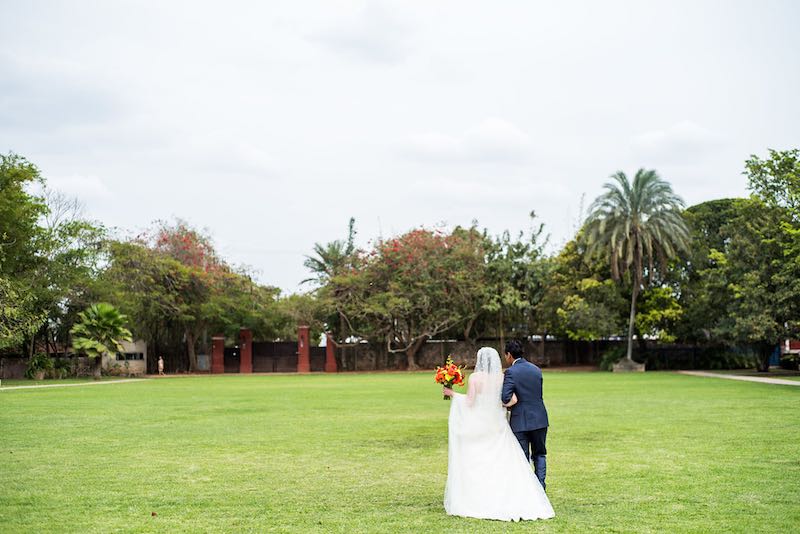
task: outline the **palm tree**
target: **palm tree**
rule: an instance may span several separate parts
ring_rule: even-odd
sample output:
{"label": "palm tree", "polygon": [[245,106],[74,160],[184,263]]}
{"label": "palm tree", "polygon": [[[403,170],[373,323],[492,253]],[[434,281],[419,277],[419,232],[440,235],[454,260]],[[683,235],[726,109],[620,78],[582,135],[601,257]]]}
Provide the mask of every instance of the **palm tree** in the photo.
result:
{"label": "palm tree", "polygon": [[627,350],[627,363],[632,364],[632,342],[637,298],[645,282],[645,274],[649,282],[654,275],[654,264],[656,260],[663,271],[667,261],[688,250],[690,238],[689,231],[681,214],[684,204],[682,199],[674,193],[669,183],[661,179],[654,170],[639,169],[631,185],[624,173],[619,171],[611,176],[612,181],[604,185],[605,191],[592,203],[585,227],[585,235],[588,257],[605,256],[609,261],[613,278],[618,282],[626,272],[630,273],[632,287]]}
{"label": "palm tree", "polygon": [[[325,291],[325,286],[329,286],[332,279],[354,266],[355,248],[354,239],[356,234],[355,225],[355,218],[351,217],[349,221],[347,241],[336,240],[326,244],[314,243],[314,256],[306,256],[304,266],[312,272],[315,276],[304,280],[300,283],[316,282],[320,290]],[[335,342],[337,347],[342,346],[347,338],[346,319],[341,310],[337,309],[336,315],[339,323],[338,332],[338,342]],[[332,325],[328,324],[329,330]],[[342,353],[341,359],[345,358]]]}
{"label": "palm tree", "polygon": [[314,256],[307,256],[304,262],[304,266],[314,274],[314,277],[303,280],[301,283],[316,281],[322,286],[326,284],[333,276],[340,273],[343,269],[349,265],[354,251],[355,223],[355,219],[351,218],[349,222],[348,240],[344,242],[340,240],[336,240],[326,244],[315,243],[314,248]]}
{"label": "palm tree", "polygon": [[90,358],[94,358],[94,375],[96,379],[100,377],[102,361],[102,356],[113,351],[119,351],[123,349],[121,341],[132,341],[132,334],[124,325],[128,317],[119,312],[114,306],[106,303],[93,304],[86,310],[79,314],[79,322],[75,324],[71,330],[73,337],[73,348],[85,354]]}

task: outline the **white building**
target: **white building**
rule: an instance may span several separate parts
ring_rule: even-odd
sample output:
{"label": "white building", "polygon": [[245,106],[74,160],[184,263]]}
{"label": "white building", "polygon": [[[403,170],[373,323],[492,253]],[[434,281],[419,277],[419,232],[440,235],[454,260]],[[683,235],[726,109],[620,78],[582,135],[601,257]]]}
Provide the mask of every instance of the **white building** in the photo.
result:
{"label": "white building", "polygon": [[121,372],[127,374],[144,375],[147,371],[147,343],[142,340],[136,340],[132,342],[122,341],[123,351],[115,354],[107,355],[103,356],[102,367],[107,370],[113,369],[115,365],[119,365]]}

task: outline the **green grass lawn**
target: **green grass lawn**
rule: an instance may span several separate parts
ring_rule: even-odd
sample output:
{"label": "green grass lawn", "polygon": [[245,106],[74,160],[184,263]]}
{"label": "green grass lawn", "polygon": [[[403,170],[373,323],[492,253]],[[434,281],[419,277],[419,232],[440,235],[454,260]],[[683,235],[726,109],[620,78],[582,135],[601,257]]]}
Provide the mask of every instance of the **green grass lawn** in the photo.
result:
{"label": "green grass lawn", "polygon": [[[3,379],[0,384],[0,388],[19,386],[42,385],[47,385],[70,384],[95,382],[94,377],[82,377],[80,378],[50,379],[37,380],[31,379]],[[126,377],[102,376],[99,381],[114,381],[128,378]]]}
{"label": "green grass lawn", "polygon": [[736,375],[769,378],[796,380],[800,380],[800,372],[791,370],[771,368],[769,372],[763,373],[750,369],[742,370],[731,370],[711,371],[723,374],[731,374]]}
{"label": "green grass lawn", "polygon": [[443,513],[442,501],[447,465],[447,404],[429,373],[408,374],[277,376],[228,376],[162,379],[103,386],[2,391],[0,400],[0,531],[9,532],[698,532],[791,532],[800,526],[800,409],[800,388],[669,374],[545,373],[545,395],[550,414],[548,493],[557,515],[553,520],[512,524],[450,517]]}

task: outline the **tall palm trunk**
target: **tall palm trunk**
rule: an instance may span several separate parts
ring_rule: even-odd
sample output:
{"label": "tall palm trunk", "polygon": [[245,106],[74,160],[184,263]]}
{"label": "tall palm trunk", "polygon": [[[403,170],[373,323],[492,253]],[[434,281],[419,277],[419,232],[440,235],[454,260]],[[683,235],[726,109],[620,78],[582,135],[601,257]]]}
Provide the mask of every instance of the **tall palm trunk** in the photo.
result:
{"label": "tall palm trunk", "polygon": [[94,380],[100,380],[102,373],[102,354],[93,358],[93,376]]}
{"label": "tall palm trunk", "polygon": [[636,307],[636,303],[639,291],[639,287],[637,283],[634,283],[633,288],[631,302],[628,333],[627,354],[626,356],[627,360],[632,362],[632,354],[633,332],[635,320]]}

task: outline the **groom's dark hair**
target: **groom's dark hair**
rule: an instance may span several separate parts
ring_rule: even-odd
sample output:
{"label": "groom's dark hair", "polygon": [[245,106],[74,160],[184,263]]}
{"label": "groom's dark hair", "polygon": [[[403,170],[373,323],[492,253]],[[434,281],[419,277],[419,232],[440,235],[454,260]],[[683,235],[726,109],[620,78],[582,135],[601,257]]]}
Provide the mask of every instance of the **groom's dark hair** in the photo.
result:
{"label": "groom's dark hair", "polygon": [[511,354],[514,359],[520,358],[524,358],[524,351],[522,345],[519,341],[515,340],[508,340],[505,345],[505,352]]}

